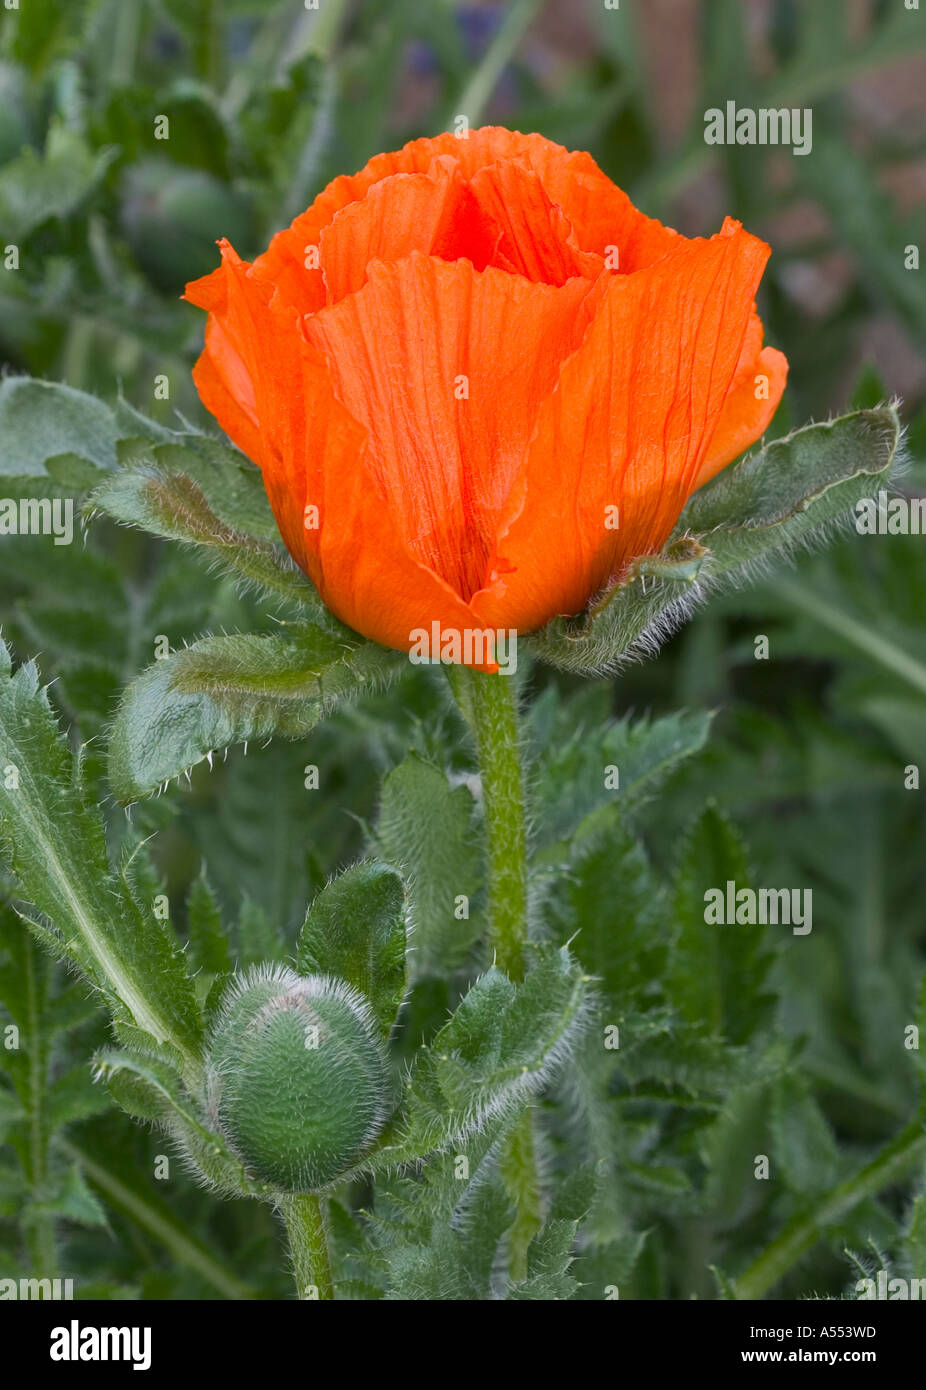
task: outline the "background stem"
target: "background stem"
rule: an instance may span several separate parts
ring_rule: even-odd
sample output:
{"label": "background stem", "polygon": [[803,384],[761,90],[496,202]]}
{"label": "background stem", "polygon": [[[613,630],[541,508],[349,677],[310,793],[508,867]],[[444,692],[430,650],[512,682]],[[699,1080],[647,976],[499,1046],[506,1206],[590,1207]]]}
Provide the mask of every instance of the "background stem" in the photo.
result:
{"label": "background stem", "polygon": [[334,1300],[334,1287],[330,1259],[327,1215],[320,1197],[315,1193],[279,1197],[279,1207],[285,1223],[299,1299],[308,1299],[311,1290],[317,1290],[318,1300]]}
{"label": "background stem", "polygon": [[827,1228],[836,1224],[857,1204],[905,1176],[911,1167],[926,1162],[926,1130],[922,1118],[916,1118],[861,1171],[835,1188],[815,1210],[789,1223],[781,1234],[735,1282],[736,1298],[742,1300],[761,1299],[822,1236]]}

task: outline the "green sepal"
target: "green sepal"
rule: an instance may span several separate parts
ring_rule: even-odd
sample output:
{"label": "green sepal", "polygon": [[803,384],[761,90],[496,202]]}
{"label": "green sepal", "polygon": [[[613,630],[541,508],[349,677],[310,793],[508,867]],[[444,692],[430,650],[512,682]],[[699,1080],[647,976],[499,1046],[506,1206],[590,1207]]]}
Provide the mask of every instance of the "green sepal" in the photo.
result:
{"label": "green sepal", "polygon": [[515,984],[493,967],[476,981],[429,1047],[420,1049],[410,1083],[404,1111],[376,1158],[383,1164],[397,1165],[442,1149],[479,1127],[489,1116],[498,1117],[519,1109],[539,1090],[571,1050],[587,1019],[588,981],[577,961],[566,948],[537,950],[537,962],[523,983]]}
{"label": "green sepal", "polygon": [[351,642],[315,624],[283,624],[280,634],[209,636],[154,663],[126,690],[114,720],[109,749],[109,779],[115,797],[125,803],[139,799],[228,745],[279,735],[293,739],[308,733],[342,697],[374,686],[397,668],[396,654],[355,637]]}
{"label": "green sepal", "polygon": [[101,510],[123,524],[133,525],[161,537],[194,545],[213,555],[232,572],[272,594],[296,602],[301,602],[321,612],[321,603],[311,583],[277,545],[229,526],[212,510],[200,485],[185,473],[143,464],[113,473],[98,486],[88,500],[88,507]]}
{"label": "green sepal", "polygon": [[250,1180],[239,1160],[231,1153],[222,1135],[203,1122],[194,1103],[185,1092],[178,1075],[168,1063],[125,1051],[103,1050],[94,1059],[98,1079],[104,1081],[119,1106],[130,1115],[156,1125],[171,1136],[185,1155],[208,1182],[225,1191],[256,1196],[270,1195],[267,1186]]}
{"label": "green sepal", "polygon": [[382,1031],[389,1033],[406,990],[406,893],[402,876],[394,867],[378,862],[366,862],[353,866],[323,887],[309,909],[298,941],[297,968],[300,974],[327,973],[347,981],[368,999]]}
{"label": "green sepal", "polygon": [[895,407],[855,411],[830,422],[808,426],[770,444],[727,469],[691,497],[661,555],[637,558],[615,585],[576,618],[557,618],[528,639],[531,649],[544,660],[567,671],[599,675],[616,669],[624,660],[655,651],[663,640],[715,586],[745,577],[755,565],[789,553],[831,525],[846,518],[857,501],[874,494],[888,479],[900,444],[901,427]]}

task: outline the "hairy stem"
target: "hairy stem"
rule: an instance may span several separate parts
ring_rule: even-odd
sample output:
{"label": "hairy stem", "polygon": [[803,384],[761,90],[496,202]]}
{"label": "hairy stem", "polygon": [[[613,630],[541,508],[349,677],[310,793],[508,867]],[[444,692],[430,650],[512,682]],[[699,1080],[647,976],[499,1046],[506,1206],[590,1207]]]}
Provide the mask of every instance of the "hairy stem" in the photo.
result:
{"label": "hairy stem", "polygon": [[532,1111],[529,1107],[517,1121],[507,1141],[501,1162],[501,1172],[507,1193],[515,1205],[516,1215],[508,1234],[508,1273],[513,1282],[523,1281],[528,1276],[528,1249],[533,1238],[542,1229],[541,1195],[535,1156],[535,1138]]}
{"label": "hairy stem", "polygon": [[918,1117],[903,1129],[897,1137],[874,1159],[856,1174],[836,1187],[815,1210],[791,1221],[779,1236],[735,1282],[736,1297],[741,1300],[759,1300],[786,1275],[795,1263],[815,1245],[827,1228],[836,1224],[859,1203],[902,1178],[915,1166],[926,1162],[926,1130],[923,1119]]}
{"label": "hairy stem", "polygon": [[301,1300],[334,1300],[334,1288],[329,1249],[328,1221],[322,1198],[315,1193],[280,1196],[278,1204],[286,1227],[298,1295]]}
{"label": "hairy stem", "polygon": [[524,976],[527,926],[526,847],[523,778],[519,744],[517,696],[512,678],[497,674],[487,674],[463,667],[451,668],[454,691],[475,736],[481,776],[487,837],[490,929],[496,965],[515,981]]}
{"label": "hairy stem", "polygon": [[[47,1199],[48,1138],[44,1102],[48,1079],[46,1046],[41,1031],[42,1014],[47,1003],[45,995],[46,962],[40,959],[38,949],[30,938],[24,941],[27,988],[28,1032],[26,1043],[29,1066],[29,1136],[30,1174],[33,1197],[37,1203]],[[40,1278],[56,1277],[57,1271],[57,1255],[55,1221],[50,1212],[35,1212],[27,1226],[27,1241],[34,1272]]]}
{"label": "hairy stem", "polygon": [[[527,888],[524,783],[520,752],[516,685],[510,677],[455,666],[451,671],[451,686],[475,736],[481,776],[487,839],[490,931],[496,965],[514,981],[524,978],[527,935]],[[529,1108],[518,1120],[507,1141],[502,1159],[502,1176],[517,1212],[509,1236],[509,1275],[514,1281],[523,1280],[527,1274],[527,1252],[531,1241],[541,1226],[541,1201],[535,1154],[533,1115]]]}

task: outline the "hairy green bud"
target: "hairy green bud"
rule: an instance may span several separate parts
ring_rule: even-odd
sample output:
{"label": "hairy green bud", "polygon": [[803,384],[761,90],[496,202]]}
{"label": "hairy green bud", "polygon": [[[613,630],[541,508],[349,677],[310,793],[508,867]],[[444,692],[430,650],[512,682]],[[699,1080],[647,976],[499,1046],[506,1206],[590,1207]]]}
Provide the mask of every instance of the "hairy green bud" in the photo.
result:
{"label": "hairy green bud", "polygon": [[286,967],[255,967],[227,990],[210,1042],[207,1091],[210,1117],[254,1177],[287,1192],[308,1192],[324,1187],[353,1165],[375,1138],[386,1118],[390,1091],[386,1062],[373,1012],[364,997],[342,981],[323,975],[299,976]]}

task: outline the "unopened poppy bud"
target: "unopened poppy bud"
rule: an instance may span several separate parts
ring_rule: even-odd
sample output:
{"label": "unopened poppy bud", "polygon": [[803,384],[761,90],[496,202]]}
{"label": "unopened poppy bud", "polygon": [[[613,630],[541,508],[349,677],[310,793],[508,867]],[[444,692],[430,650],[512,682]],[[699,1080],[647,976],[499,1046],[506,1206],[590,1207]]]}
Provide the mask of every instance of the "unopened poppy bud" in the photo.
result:
{"label": "unopened poppy bud", "polygon": [[252,212],[244,196],[204,170],[184,167],[162,158],[151,158],[128,167],[123,184],[122,225],[126,238],[139,265],[158,288],[171,293],[179,291],[178,266],[188,274],[191,265],[206,271],[213,262],[216,237],[235,225],[238,235],[248,241],[252,234]]}
{"label": "unopened poppy bud", "polygon": [[363,997],[344,982],[322,975],[302,977],[283,967],[259,967],[228,990],[210,1043],[208,1091],[210,1115],[253,1176],[283,1192],[315,1191],[334,1180],[358,1159],[379,1132],[387,1113],[389,1090],[386,1064],[371,1009]]}

